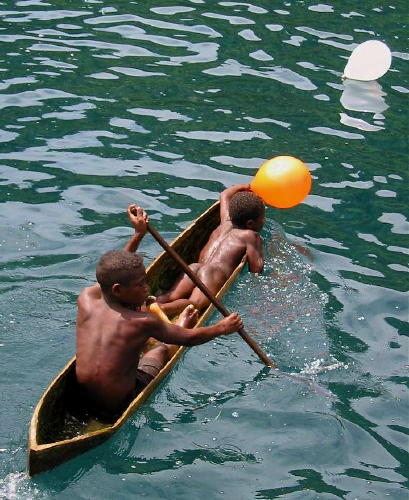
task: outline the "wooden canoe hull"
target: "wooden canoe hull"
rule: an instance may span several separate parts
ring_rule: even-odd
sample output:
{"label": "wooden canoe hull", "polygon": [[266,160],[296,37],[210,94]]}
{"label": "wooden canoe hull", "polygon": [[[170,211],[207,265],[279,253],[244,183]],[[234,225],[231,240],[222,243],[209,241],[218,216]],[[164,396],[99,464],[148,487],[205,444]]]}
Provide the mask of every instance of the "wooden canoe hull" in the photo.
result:
{"label": "wooden canoe hull", "polygon": [[[186,348],[182,346],[149,384],[129,405],[117,420],[111,424],[99,424],[94,420],[89,422],[76,436],[64,436],[64,427],[69,406],[71,401],[75,401],[75,357],[71,359],[46,390],[37,405],[33,414],[29,428],[28,473],[31,476],[55,467],[81,454],[105,441],[124,424],[128,417],[139,408],[172,369],[182,355]],[[188,263],[197,261],[198,255],[213,230],[219,223],[219,201],[205,212],[173,241],[171,245]],[[181,271],[171,258],[164,251],[147,269],[147,276],[151,291],[169,288]],[[245,264],[244,259],[229,278],[217,295],[219,299],[225,294],[238,275]],[[196,326],[202,325],[213,311],[211,304],[200,317]]]}

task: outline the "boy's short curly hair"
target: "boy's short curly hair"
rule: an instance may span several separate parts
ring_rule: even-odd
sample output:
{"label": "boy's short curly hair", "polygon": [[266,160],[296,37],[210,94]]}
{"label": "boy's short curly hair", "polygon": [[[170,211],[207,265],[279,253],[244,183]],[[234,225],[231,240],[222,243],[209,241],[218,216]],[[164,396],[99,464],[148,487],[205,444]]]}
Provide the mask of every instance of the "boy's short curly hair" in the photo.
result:
{"label": "boy's short curly hair", "polygon": [[246,230],[246,225],[249,220],[256,220],[265,214],[265,207],[263,201],[255,194],[249,191],[240,191],[232,196],[229,206],[229,215],[233,225]]}
{"label": "boy's short curly hair", "polygon": [[105,253],[100,259],[96,269],[96,278],[101,287],[104,292],[109,292],[114,284],[117,283],[124,286],[129,286],[130,282],[144,272],[145,268],[143,264],[143,259],[141,255],[122,250],[113,250]]}

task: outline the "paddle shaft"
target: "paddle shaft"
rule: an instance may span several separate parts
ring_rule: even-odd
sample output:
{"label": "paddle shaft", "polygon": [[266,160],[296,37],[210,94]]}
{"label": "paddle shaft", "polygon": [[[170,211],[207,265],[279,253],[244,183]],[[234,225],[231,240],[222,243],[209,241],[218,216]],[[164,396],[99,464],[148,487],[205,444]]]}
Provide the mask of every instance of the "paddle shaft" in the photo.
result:
{"label": "paddle shaft", "polygon": [[[229,316],[229,312],[223,305],[206,286],[189,267],[185,261],[180,256],[160,235],[148,222],[147,229],[154,238],[164,249],[179,265],[194,283],[219,311],[224,317]],[[243,339],[254,351],[266,365],[274,369],[276,368],[276,364],[272,361],[269,358],[254,339],[244,331],[244,328],[237,331]]]}

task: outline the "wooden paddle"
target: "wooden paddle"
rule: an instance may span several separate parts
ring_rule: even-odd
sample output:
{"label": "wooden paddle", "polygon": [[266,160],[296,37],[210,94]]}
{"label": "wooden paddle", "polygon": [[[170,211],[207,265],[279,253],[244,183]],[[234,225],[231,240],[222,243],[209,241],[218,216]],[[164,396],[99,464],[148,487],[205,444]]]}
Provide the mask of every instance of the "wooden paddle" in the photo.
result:
{"label": "wooden paddle", "polygon": [[[164,249],[180,266],[183,270],[201,291],[208,298],[224,317],[228,316],[230,313],[223,305],[189,267],[185,261],[180,256],[160,235],[148,222],[147,229],[155,239]],[[276,370],[277,366],[273,361],[272,362],[254,339],[243,330],[245,329],[240,329],[238,332],[243,339],[253,350],[266,365]]]}

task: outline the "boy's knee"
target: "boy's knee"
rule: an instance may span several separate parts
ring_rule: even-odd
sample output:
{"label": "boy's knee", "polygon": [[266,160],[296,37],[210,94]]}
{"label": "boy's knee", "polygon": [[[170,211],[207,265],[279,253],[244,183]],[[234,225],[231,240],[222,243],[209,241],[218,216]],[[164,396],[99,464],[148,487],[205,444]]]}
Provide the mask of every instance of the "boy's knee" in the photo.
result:
{"label": "boy's knee", "polygon": [[190,300],[191,304],[195,307],[195,309],[199,310],[199,311],[209,306],[210,302],[210,301],[207,297],[203,296],[203,297],[192,299],[194,300]]}
{"label": "boy's knee", "polygon": [[161,344],[156,346],[147,353],[144,358],[146,359],[151,358],[155,359],[160,362],[167,361],[169,355],[168,350],[166,345],[161,343]]}
{"label": "boy's knee", "polygon": [[157,350],[158,355],[165,358],[168,356],[168,349],[166,345],[165,344],[161,344],[156,348]]}

